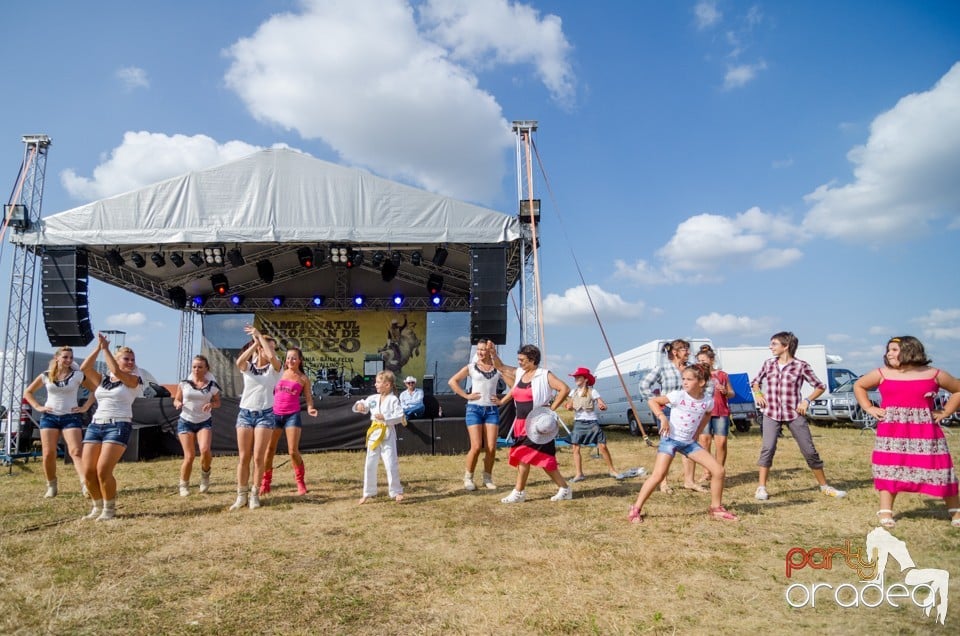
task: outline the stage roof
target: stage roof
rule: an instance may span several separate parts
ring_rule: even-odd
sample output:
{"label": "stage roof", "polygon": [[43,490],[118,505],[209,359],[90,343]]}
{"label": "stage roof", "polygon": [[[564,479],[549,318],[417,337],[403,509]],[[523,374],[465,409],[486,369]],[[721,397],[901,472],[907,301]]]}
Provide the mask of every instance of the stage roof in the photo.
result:
{"label": "stage roof", "polygon": [[[430,308],[426,287],[430,275],[443,276],[444,310],[469,310],[471,248],[504,247],[507,260],[507,289],[511,288],[520,274],[520,247],[525,231],[516,217],[404,185],[356,169],[336,165],[287,149],[267,149],[223,165],[191,173],[46,217],[34,226],[13,235],[12,241],[41,248],[80,246],[88,252],[90,276],[174,307],[167,291],[181,286],[188,296],[207,295],[202,312],[230,312],[272,308],[270,300],[275,294],[285,296],[285,310],[307,307],[313,295],[326,296],[326,307],[347,309],[354,294],[366,294],[369,307],[389,306],[388,299],[397,292],[407,297],[407,308]],[[194,265],[189,256],[215,245],[227,252],[239,248],[243,264],[225,259],[224,265]],[[364,253],[363,264],[350,268],[331,263],[329,253],[332,246],[343,246]],[[226,275],[230,292],[245,295],[244,306],[234,308],[226,298],[213,295],[210,278],[215,274]],[[373,266],[376,253],[383,252],[387,261],[398,251],[401,261],[395,278],[385,282],[381,266]],[[300,247],[311,247],[316,255],[314,268],[303,268],[296,252]],[[263,282],[255,263],[269,259],[274,271],[272,283]],[[108,262],[108,251],[118,249],[125,263]],[[437,248],[447,250],[446,260],[434,259]],[[176,252],[184,258],[179,268],[170,257]],[[151,256],[160,253],[166,263],[158,266]],[[143,266],[135,265],[134,252],[143,258]],[[413,265],[416,251],[422,256],[420,265]]]}

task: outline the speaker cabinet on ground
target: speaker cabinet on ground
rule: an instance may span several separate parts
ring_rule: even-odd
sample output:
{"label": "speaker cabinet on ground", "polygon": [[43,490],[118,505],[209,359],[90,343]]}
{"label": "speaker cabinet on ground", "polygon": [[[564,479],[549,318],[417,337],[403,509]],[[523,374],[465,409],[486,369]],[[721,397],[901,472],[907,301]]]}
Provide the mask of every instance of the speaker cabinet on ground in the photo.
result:
{"label": "speaker cabinet on ground", "polygon": [[424,454],[430,455],[434,453],[433,425],[430,419],[408,421],[408,426],[397,425],[396,429],[397,433],[397,446],[399,455]]}
{"label": "speaker cabinet on ground", "polygon": [[501,345],[506,343],[507,321],[506,255],[504,247],[471,247],[471,343],[475,344],[482,338],[490,339]]}
{"label": "speaker cabinet on ground", "polygon": [[160,426],[154,425],[139,425],[133,424],[129,442],[120,460],[125,462],[151,459],[159,456],[162,448],[162,430]]}
{"label": "speaker cabinet on ground", "polygon": [[466,453],[470,447],[469,435],[466,428],[464,417],[446,417],[433,420],[433,448],[434,454],[445,455],[456,455]]}
{"label": "speaker cabinet on ground", "polygon": [[44,323],[51,346],[85,346],[91,342],[94,336],[89,314],[88,291],[88,263],[86,251],[72,247],[68,248],[45,248],[42,257],[42,302]]}

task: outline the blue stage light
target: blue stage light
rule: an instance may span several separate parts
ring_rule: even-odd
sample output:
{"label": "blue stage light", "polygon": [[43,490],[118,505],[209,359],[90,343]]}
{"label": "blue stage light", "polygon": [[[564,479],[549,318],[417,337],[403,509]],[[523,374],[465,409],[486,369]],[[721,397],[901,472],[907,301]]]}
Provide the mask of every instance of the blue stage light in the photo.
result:
{"label": "blue stage light", "polygon": [[325,297],[321,295],[316,295],[312,297],[311,304],[314,307],[322,307],[325,301]]}
{"label": "blue stage light", "polygon": [[206,299],[205,296],[200,295],[192,296],[192,302],[195,307],[202,307],[204,304]]}
{"label": "blue stage light", "polygon": [[402,306],[404,301],[404,296],[401,294],[395,294],[392,299],[393,305],[396,306]]}
{"label": "blue stage light", "polygon": [[230,303],[234,306],[239,306],[243,304],[245,297],[240,294],[233,294],[230,298]]}
{"label": "blue stage light", "polygon": [[285,300],[285,296],[277,295],[272,298],[272,305],[275,307],[280,307],[284,304]]}
{"label": "blue stage light", "polygon": [[353,300],[353,304],[357,307],[362,307],[365,303],[365,296],[359,294],[354,296]]}
{"label": "blue stage light", "polygon": [[439,295],[432,295],[430,301],[431,299],[431,304],[436,307],[441,305],[443,300],[441,296]]}

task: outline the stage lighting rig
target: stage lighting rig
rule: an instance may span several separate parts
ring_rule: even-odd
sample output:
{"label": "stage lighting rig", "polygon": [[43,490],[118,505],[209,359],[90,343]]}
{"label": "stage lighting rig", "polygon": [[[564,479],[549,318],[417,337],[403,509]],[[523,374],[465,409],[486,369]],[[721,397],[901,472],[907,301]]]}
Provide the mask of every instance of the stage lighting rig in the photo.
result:
{"label": "stage lighting rig", "polygon": [[448,250],[441,246],[436,248],[436,250],[432,259],[433,264],[438,267],[443,266],[448,256]]}
{"label": "stage lighting rig", "polygon": [[432,297],[439,294],[443,287],[444,280],[442,276],[435,274],[429,274],[427,285],[427,290]]}
{"label": "stage lighting rig", "polygon": [[106,259],[110,265],[115,267],[119,267],[124,266],[125,260],[119,250],[115,249],[111,249],[106,252]]}
{"label": "stage lighting rig", "polygon": [[314,267],[314,252],[312,248],[304,246],[297,249],[297,254],[300,265],[308,269]]}
{"label": "stage lighting rig", "polygon": [[229,285],[226,275],[222,274],[214,274],[210,279],[213,290],[220,296],[224,296],[229,290]]}
{"label": "stage lighting rig", "polygon": [[208,265],[222,266],[224,264],[225,248],[222,246],[208,246],[204,248],[203,253],[205,261]]}
{"label": "stage lighting rig", "polygon": [[314,295],[311,300],[311,307],[322,307],[325,301],[325,297],[322,295]]}
{"label": "stage lighting rig", "polygon": [[182,267],[185,263],[182,252],[178,251],[170,252],[170,260],[174,266],[178,268]]}
{"label": "stage lighting rig", "polygon": [[273,306],[277,308],[282,307],[285,301],[285,297],[281,295],[275,295],[271,301]]}
{"label": "stage lighting rig", "polygon": [[422,261],[422,253],[420,250],[416,250],[411,253],[410,259],[413,266],[420,266]]}
{"label": "stage lighting rig", "polygon": [[189,256],[189,260],[197,267],[201,267],[205,264],[205,260],[202,251],[195,251]]}
{"label": "stage lighting rig", "polygon": [[233,267],[237,268],[244,265],[245,261],[243,257],[239,248],[233,248],[228,252],[227,257],[229,261]]}
{"label": "stage lighting rig", "polygon": [[187,296],[183,287],[177,286],[168,290],[168,296],[175,309],[184,309],[187,302]]}
{"label": "stage lighting rig", "polygon": [[138,268],[143,268],[147,262],[141,253],[137,252],[132,252],[130,257],[134,265]]}
{"label": "stage lighting rig", "polygon": [[160,268],[166,265],[166,260],[162,252],[156,251],[151,254],[151,260],[156,267]]}

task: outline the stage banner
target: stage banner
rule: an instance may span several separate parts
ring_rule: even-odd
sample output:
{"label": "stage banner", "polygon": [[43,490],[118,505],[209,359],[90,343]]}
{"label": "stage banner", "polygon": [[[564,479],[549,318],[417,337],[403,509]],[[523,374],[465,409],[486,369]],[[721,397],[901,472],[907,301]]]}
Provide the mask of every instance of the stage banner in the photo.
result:
{"label": "stage banner", "polygon": [[269,311],[255,314],[255,324],[262,332],[276,338],[282,351],[290,347],[297,347],[303,351],[306,370],[310,376],[322,380],[369,384],[378,370],[391,370],[398,378],[398,389],[404,376],[411,375],[420,381],[426,369],[425,345],[426,329],[425,312],[375,312],[371,311],[343,312],[332,311],[300,312]]}

